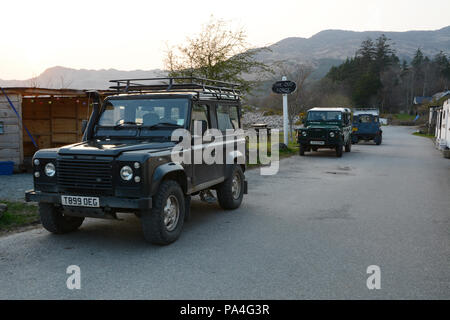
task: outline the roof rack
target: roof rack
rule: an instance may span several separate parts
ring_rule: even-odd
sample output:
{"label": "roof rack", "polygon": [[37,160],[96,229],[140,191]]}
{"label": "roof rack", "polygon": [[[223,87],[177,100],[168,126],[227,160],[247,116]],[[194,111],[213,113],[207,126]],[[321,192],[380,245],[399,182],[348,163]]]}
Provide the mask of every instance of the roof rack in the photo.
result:
{"label": "roof rack", "polygon": [[353,113],[354,115],[358,115],[369,114],[377,116],[380,114],[380,110],[377,108],[355,108]]}
{"label": "roof rack", "polygon": [[239,100],[241,92],[238,88],[238,84],[223,81],[194,77],[157,77],[159,78],[127,79],[111,80],[109,81],[116,84],[109,88],[114,89],[119,93],[135,93],[188,92],[196,92],[199,98],[200,94],[215,96],[218,99],[226,99]]}

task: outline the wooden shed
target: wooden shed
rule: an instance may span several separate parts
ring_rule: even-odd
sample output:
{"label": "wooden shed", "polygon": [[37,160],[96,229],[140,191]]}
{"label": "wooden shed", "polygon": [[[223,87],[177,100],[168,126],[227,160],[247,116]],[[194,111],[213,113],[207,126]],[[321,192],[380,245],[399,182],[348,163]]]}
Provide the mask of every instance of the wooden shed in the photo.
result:
{"label": "wooden shed", "polygon": [[14,161],[15,170],[21,170],[31,163],[32,156],[39,149],[57,147],[80,141],[82,137],[81,126],[82,120],[88,119],[92,111],[92,101],[88,93],[82,90],[62,89],[24,88],[2,88],[16,110],[16,114],[3,92],[0,92],[0,161]]}

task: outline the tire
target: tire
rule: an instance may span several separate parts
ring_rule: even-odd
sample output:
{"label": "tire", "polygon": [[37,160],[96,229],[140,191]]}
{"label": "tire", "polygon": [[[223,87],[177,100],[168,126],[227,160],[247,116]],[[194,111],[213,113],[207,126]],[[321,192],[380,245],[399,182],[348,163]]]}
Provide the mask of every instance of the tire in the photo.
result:
{"label": "tire", "polygon": [[305,149],[304,145],[300,144],[299,147],[299,154],[300,156],[304,156],[305,154]]}
{"label": "tire", "polygon": [[146,241],[158,245],[167,245],[172,243],[178,239],[181,233],[185,219],[185,197],[179,184],[172,180],[164,180],[159,187],[158,191],[153,198],[152,209],[143,211],[141,215],[141,220],[143,235]]}
{"label": "tire", "polygon": [[349,140],[347,144],[345,146],[345,152],[347,152],[347,153],[351,152],[351,150],[352,144],[350,140]]}
{"label": "tire", "polygon": [[240,166],[238,165],[233,165],[230,176],[222,183],[218,186],[217,190],[217,194],[219,205],[225,210],[233,210],[238,208],[241,204],[243,199],[244,191],[244,185],[245,177]]}
{"label": "tire", "polygon": [[374,141],[376,145],[380,145],[382,142],[382,136],[380,135],[378,136],[374,139]]}
{"label": "tire", "polygon": [[343,147],[342,145],[338,145],[336,148],[336,157],[341,158],[343,154]]}
{"label": "tire", "polygon": [[56,208],[53,204],[47,203],[39,203],[39,213],[41,222],[44,228],[48,231],[55,234],[64,234],[72,232],[78,229],[82,224],[85,218],[81,217],[75,217],[67,216],[63,215],[63,211],[62,208]]}

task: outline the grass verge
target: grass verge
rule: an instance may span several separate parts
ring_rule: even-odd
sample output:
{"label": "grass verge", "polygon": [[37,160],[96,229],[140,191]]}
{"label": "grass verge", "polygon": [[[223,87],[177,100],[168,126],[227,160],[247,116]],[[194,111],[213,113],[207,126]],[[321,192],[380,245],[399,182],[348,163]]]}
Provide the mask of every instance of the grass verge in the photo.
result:
{"label": "grass verge", "polygon": [[[287,150],[279,150],[279,158],[281,159],[289,157],[298,154],[299,148],[297,142],[295,142],[289,141]],[[257,164],[247,164],[248,169],[249,168],[256,168],[261,166],[261,163],[259,163],[259,159]],[[279,137],[279,143],[283,143],[284,139],[284,137],[283,132],[280,132]],[[268,155],[270,156],[271,147],[271,143],[268,143],[267,146]],[[257,150],[259,150],[259,145],[258,143]],[[295,138],[295,133],[294,136]]]}
{"label": "grass verge", "polygon": [[40,222],[37,205],[35,205],[19,202],[5,201],[1,200],[0,203],[5,204],[9,207],[7,209],[0,218],[0,234],[3,233],[13,231],[25,227],[37,224]]}
{"label": "grass verge", "polygon": [[413,135],[421,137],[433,139],[434,137],[434,135],[430,134],[422,133],[418,132],[414,132]]}

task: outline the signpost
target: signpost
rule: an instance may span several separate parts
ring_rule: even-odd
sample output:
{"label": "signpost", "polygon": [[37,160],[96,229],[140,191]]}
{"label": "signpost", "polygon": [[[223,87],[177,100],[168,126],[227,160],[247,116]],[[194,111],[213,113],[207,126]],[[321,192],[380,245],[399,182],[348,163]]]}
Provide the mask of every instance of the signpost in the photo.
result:
{"label": "signpost", "polygon": [[277,94],[282,94],[283,96],[283,125],[284,139],[284,143],[287,147],[288,143],[288,134],[289,136],[288,129],[288,94],[289,94],[293,93],[296,89],[297,88],[296,83],[292,81],[288,81],[286,77],[282,76],[282,81],[275,82],[272,87],[272,91]]}

